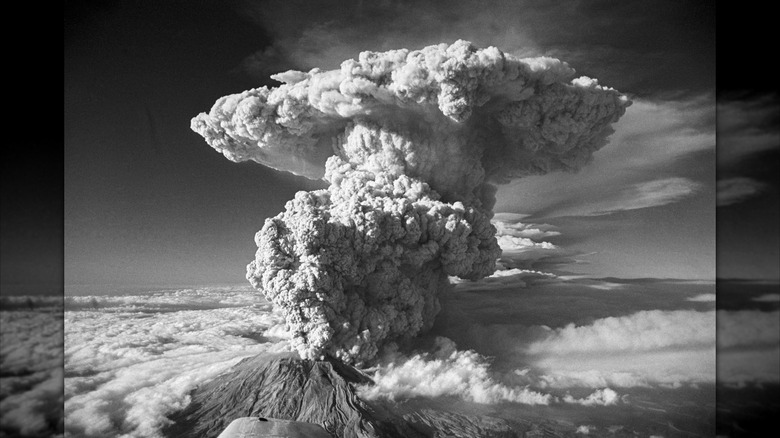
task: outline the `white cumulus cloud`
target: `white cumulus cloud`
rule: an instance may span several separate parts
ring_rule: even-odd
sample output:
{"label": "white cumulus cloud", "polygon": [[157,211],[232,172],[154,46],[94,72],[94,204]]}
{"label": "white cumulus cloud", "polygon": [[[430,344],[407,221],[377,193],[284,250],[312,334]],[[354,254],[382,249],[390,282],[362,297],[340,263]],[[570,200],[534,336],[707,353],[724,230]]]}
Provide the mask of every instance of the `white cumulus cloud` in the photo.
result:
{"label": "white cumulus cloud", "polygon": [[594,426],[585,425],[582,425],[578,426],[575,432],[576,433],[585,434],[583,435],[588,435],[593,427]]}
{"label": "white cumulus cloud", "polygon": [[605,388],[597,390],[586,397],[579,399],[567,394],[563,399],[564,402],[586,406],[607,406],[616,404],[620,401],[620,397],[617,392],[609,388]]}
{"label": "white cumulus cloud", "polygon": [[408,357],[397,355],[388,365],[378,367],[372,377],[376,385],[361,387],[359,394],[368,399],[386,398],[392,400],[417,397],[433,397],[455,396],[467,401],[486,404],[509,402],[535,405],[539,404],[546,405],[555,399],[550,395],[537,392],[524,387],[516,387],[508,386],[496,381],[491,375],[487,359],[473,351],[457,351],[451,340],[444,338],[437,338],[437,350],[433,353],[423,353]]}

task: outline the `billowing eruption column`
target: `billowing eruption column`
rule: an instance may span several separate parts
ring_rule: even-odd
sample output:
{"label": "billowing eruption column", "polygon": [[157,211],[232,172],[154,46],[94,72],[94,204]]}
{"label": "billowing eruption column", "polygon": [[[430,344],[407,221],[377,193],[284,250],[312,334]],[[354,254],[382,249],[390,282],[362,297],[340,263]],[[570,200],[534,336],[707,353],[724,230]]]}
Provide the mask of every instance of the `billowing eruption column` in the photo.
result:
{"label": "billowing eruption column", "polygon": [[317,358],[326,353],[358,365],[369,363],[383,344],[415,335],[430,328],[439,309],[437,294],[449,286],[448,275],[474,280],[492,274],[500,252],[490,220],[496,185],[524,175],[579,169],[605,143],[612,126],[631,103],[625,96],[586,77],[575,78],[573,68],[553,58],[518,59],[495,48],[478,49],[465,40],[412,51],[362,52],[357,60],[345,60],[338,71],[291,71],[271,76],[284,84],[276,88],[263,87],[220,98],[208,114],[203,113],[192,119],[192,129],[233,162],[251,161],[313,179],[323,178],[330,183],[329,189],[298,193],[281,214],[268,220],[256,236],[258,250],[246,273],[250,282],[284,312],[297,350],[303,358]]}

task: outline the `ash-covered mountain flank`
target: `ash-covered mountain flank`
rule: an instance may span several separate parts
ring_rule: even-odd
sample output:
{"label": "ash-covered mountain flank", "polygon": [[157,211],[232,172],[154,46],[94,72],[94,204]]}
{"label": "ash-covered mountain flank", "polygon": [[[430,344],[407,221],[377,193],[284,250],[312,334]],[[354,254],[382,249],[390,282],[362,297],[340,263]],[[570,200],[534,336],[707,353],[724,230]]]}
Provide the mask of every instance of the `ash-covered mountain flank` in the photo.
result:
{"label": "ash-covered mountain flank", "polygon": [[372,384],[371,380],[358,370],[331,357],[321,361],[302,360],[290,355],[272,355],[264,354],[242,360],[227,373],[198,388],[191,394],[192,400],[186,409],[172,416],[173,424],[164,433],[170,438],[199,437],[217,437],[234,419],[244,417],[263,417],[319,424],[335,438],[413,438],[468,437],[511,438],[520,436],[513,431],[514,427],[502,419],[437,411],[432,409],[400,412],[392,409],[391,403],[366,402],[356,395],[356,385]]}
{"label": "ash-covered mountain flank", "polygon": [[166,434],[171,437],[216,437],[236,418],[257,416],[299,421],[319,424],[335,437],[353,438],[384,437],[425,437],[409,427],[401,417],[376,409],[360,400],[355,394],[354,385],[371,383],[370,379],[356,369],[330,358],[322,361],[303,360],[287,355],[261,355],[242,360],[229,372],[193,391],[191,404],[183,411],[174,416],[175,425]]}

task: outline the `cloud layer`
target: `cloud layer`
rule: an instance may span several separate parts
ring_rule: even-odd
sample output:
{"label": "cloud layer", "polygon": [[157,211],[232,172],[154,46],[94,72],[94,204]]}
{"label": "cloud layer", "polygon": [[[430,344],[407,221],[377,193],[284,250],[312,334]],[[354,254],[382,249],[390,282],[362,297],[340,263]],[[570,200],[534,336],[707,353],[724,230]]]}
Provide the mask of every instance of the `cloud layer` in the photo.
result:
{"label": "cloud layer", "polygon": [[679,311],[643,311],[623,317],[613,317],[596,320],[592,324],[581,326],[570,325],[543,333],[540,339],[530,343],[526,348],[533,366],[540,369],[540,380],[553,387],[583,386],[588,387],[624,387],[703,382],[715,382],[715,312]]}
{"label": "cloud layer", "polygon": [[[62,432],[63,375],[62,370],[62,340],[61,299],[37,297],[2,297],[4,310],[0,312],[0,368],[3,374],[0,384],[0,425],[3,431],[21,436],[52,436]],[[23,310],[6,310],[15,303],[21,304]],[[28,310],[29,303],[39,308],[35,310]]]}
{"label": "cloud layer", "polygon": [[670,282],[600,280],[559,276],[554,280],[538,283],[528,289],[506,285],[493,289],[477,287],[473,284],[459,284],[445,304],[441,323],[434,328],[434,334],[449,337],[463,346],[493,357],[495,372],[514,374],[515,383],[546,391],[570,388],[622,388],[691,385],[716,382],[716,322],[715,303],[705,291],[714,290],[714,284],[677,284]]}
{"label": "cloud layer", "polygon": [[264,352],[289,350],[288,333],[278,330],[284,319],[271,311],[271,305],[248,287],[158,291],[152,294],[121,296],[66,297],[65,329],[65,397],[66,433],[76,436],[95,437],[99,436],[160,437],[160,428],[168,423],[166,415],[189,404],[188,394],[195,386],[215,377],[242,359]]}
{"label": "cloud layer", "polygon": [[[380,356],[378,366],[367,370],[377,385],[359,389],[363,398],[401,401],[411,399],[463,406],[488,405],[503,412],[517,412],[525,405],[558,409],[568,406],[619,408],[634,403],[635,387],[667,391],[697,391],[696,385],[715,382],[715,310],[656,310],[633,312],[617,317],[597,318],[559,326],[530,325],[506,312],[513,304],[504,296],[498,317],[477,320],[459,318],[459,330],[471,331],[479,340],[477,349],[458,349],[452,340],[438,337],[424,352],[403,353],[388,347]],[[270,303],[245,286],[234,290],[224,288],[177,290],[142,295],[109,297],[71,297],[67,298],[65,392],[66,432],[81,436],[158,436],[168,413],[186,406],[190,389],[222,373],[242,358],[267,351],[290,351],[283,316],[272,312]],[[717,317],[722,334],[718,346],[725,355],[719,359],[719,376],[734,385],[778,381],[772,370],[778,347],[777,313],[721,311]],[[547,302],[559,304],[565,296],[573,305],[564,316],[588,311],[561,287],[578,279],[569,278],[541,287]],[[654,299],[664,301],[677,297],[677,305],[709,309],[714,302],[687,301],[705,286],[690,288],[690,292],[673,290]],[[592,289],[588,292],[602,307],[610,294],[629,297],[646,285],[622,283],[622,289]],[[536,314],[550,311],[543,305],[527,299]],[[452,294],[491,294],[478,288],[470,292],[456,290]],[[493,302],[474,297],[486,307]],[[532,288],[516,290],[522,294],[533,292]]]}
{"label": "cloud layer", "polygon": [[776,311],[766,312],[751,310],[741,311],[718,311],[718,381],[726,384],[742,386],[747,384],[780,383],[780,312]]}

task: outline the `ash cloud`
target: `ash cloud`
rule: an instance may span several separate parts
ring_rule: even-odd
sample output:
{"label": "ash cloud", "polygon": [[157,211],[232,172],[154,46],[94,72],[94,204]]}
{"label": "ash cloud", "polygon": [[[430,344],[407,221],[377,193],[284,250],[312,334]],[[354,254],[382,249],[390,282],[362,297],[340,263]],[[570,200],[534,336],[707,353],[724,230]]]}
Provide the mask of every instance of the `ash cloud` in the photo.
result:
{"label": "ash cloud", "polygon": [[565,63],[553,58],[518,58],[491,47],[482,50],[463,40],[410,51],[364,52],[356,59],[344,61],[338,70],[289,71],[271,76],[284,84],[276,88],[263,87],[220,98],[208,114],[202,113],[193,119],[192,126],[212,147],[234,162],[249,161],[330,183],[329,189],[298,193],[281,214],[268,220],[256,236],[258,251],[246,274],[249,281],[285,313],[295,347],[303,358],[317,358],[327,353],[351,363],[368,364],[385,344],[429,330],[439,309],[437,294],[448,288],[448,275],[476,281],[493,273],[501,250],[490,221],[497,185],[522,176],[580,169],[601,148],[630,101],[613,89],[601,86],[595,79],[580,77]]}

